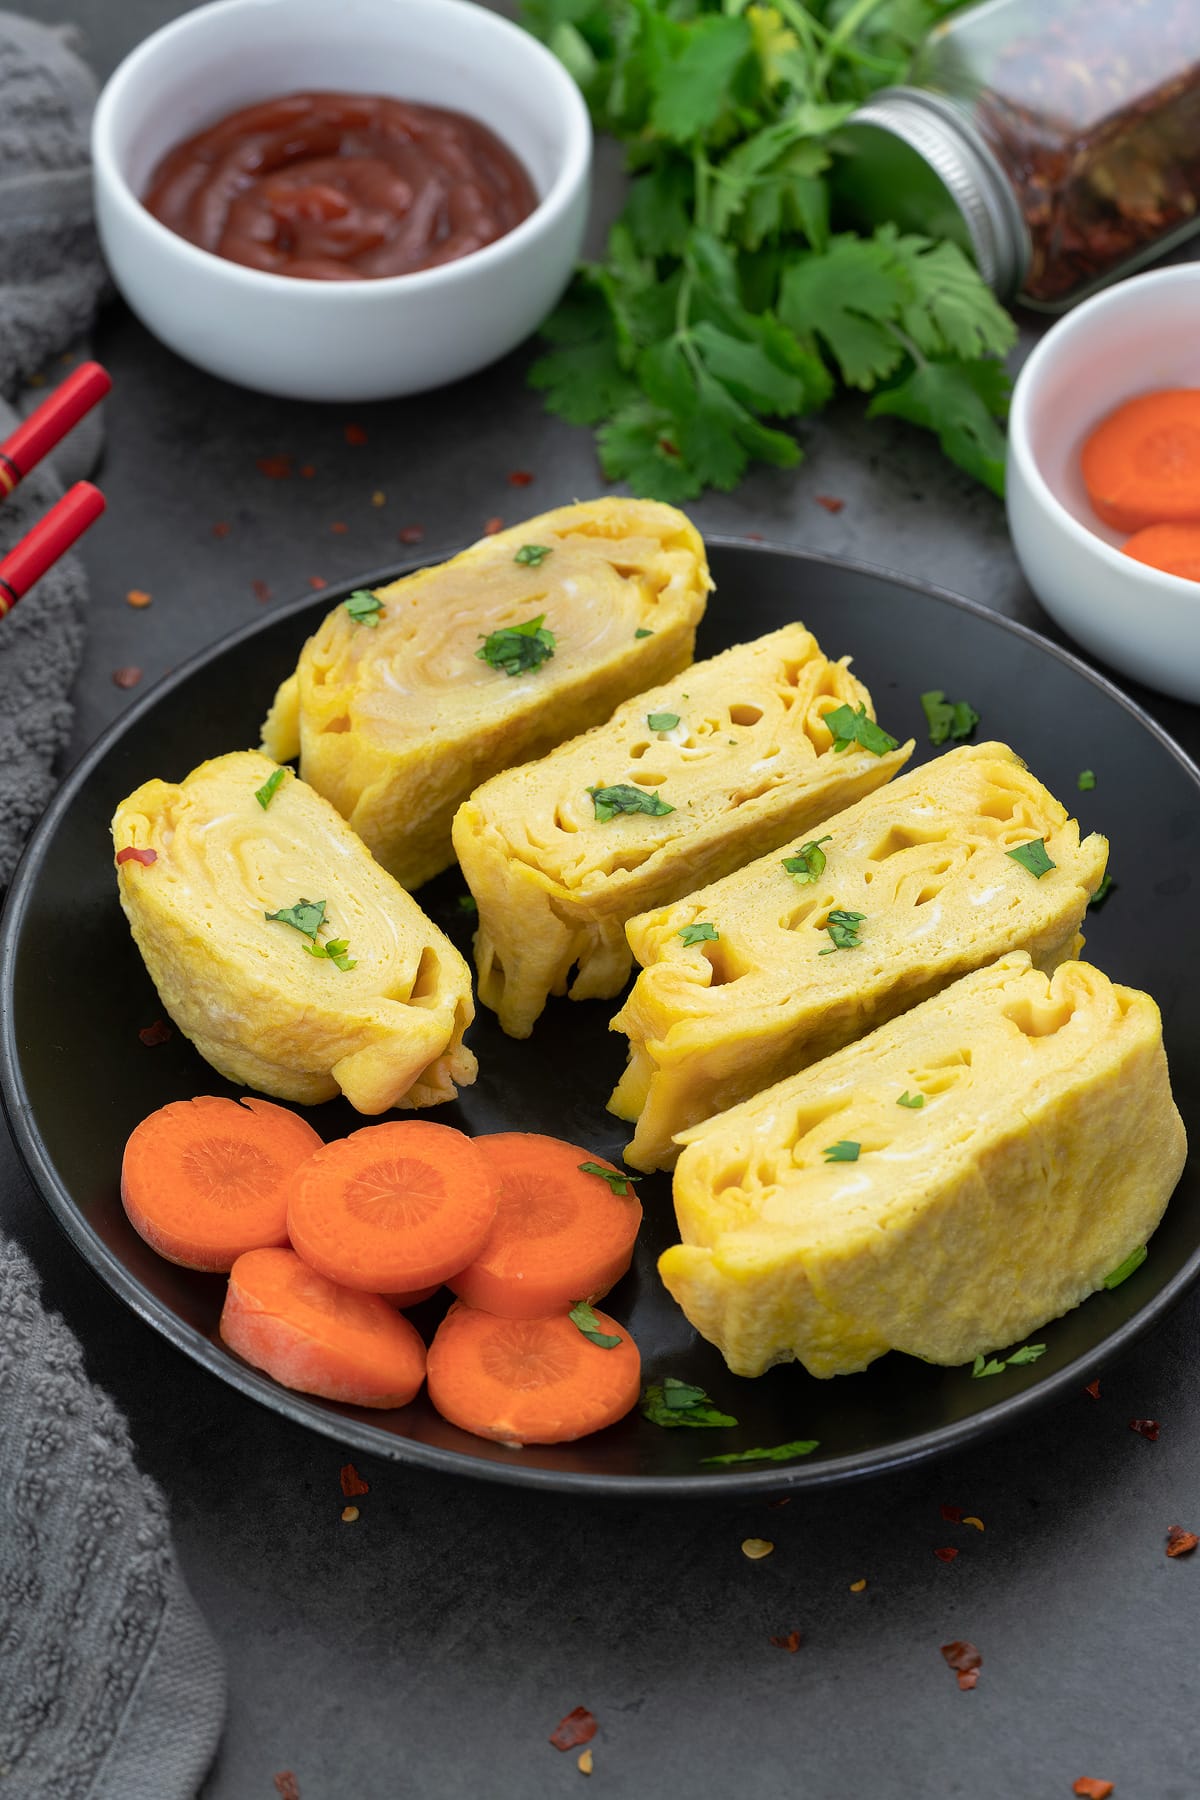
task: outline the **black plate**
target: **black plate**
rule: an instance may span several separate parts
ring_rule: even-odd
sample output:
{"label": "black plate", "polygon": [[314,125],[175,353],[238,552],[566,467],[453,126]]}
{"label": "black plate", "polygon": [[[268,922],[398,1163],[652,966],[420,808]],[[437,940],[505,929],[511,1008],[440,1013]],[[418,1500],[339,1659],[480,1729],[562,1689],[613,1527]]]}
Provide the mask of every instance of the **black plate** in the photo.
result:
{"label": "black plate", "polygon": [[[6,1097],[16,1138],[35,1180],[73,1244],[140,1316],[213,1373],[280,1412],[357,1449],[501,1481],[619,1492],[708,1493],[823,1485],[901,1464],[970,1439],[1085,1381],[1178,1299],[1200,1271],[1200,1180],[1190,1163],[1142,1268],[1116,1291],[1102,1293],[1037,1335],[1049,1346],[1041,1361],[983,1381],[892,1353],[861,1375],[820,1382],[792,1365],[752,1382],[730,1376],[714,1348],[697,1339],[656,1278],[656,1256],[674,1236],[668,1178],[644,1180],[646,1218],[633,1269],[605,1303],[638,1340],[648,1380],[672,1373],[703,1385],[741,1424],[725,1431],[662,1430],[637,1416],[578,1444],[513,1451],[464,1434],[440,1420],[424,1397],[391,1414],[332,1404],[284,1390],[228,1353],[216,1335],[224,1278],[189,1273],[155,1256],[128,1226],[117,1195],[120,1157],[128,1131],[152,1108],[202,1092],[239,1092],[216,1076],[181,1035],[146,1049],[137,1033],[162,1013],[117,904],[108,823],[119,799],[153,774],[176,781],[202,759],[254,743],[266,704],[320,617],[354,587],[394,578],[390,569],[305,601],[225,640],[146,694],[93,748],[63,787],[29,848],[12,891],[0,944]],[[1009,741],[1051,789],[1112,839],[1115,891],[1088,922],[1089,954],[1114,978],[1149,990],[1162,1006],[1177,1101],[1186,1121],[1200,1118],[1200,968],[1190,946],[1200,862],[1200,771],[1145,714],[1082,664],[1032,633],[965,601],[877,571],[771,547],[710,545],[716,588],[697,651],[703,656],[802,616],[831,656],[851,652],[886,727],[929,751],[917,694],[930,686],[971,701],[983,717],[978,734]],[[526,1044],[505,1039],[484,1009],[470,1035],[481,1065],[478,1083],[437,1115],[474,1133],[516,1128],[559,1134],[617,1161],[627,1132],[603,1107],[623,1063],[623,1038],[606,1030],[616,1004],[557,1001]],[[802,1463],[704,1469],[702,1455],[815,1437],[821,1447]],[[453,871],[421,890],[422,904],[469,956],[470,921],[456,905],[464,883]],[[327,1139],[363,1123],[342,1101],[309,1114]],[[1076,794],[1082,767],[1096,771],[1095,792]],[[432,1329],[442,1305],[432,1300],[415,1320]]]}

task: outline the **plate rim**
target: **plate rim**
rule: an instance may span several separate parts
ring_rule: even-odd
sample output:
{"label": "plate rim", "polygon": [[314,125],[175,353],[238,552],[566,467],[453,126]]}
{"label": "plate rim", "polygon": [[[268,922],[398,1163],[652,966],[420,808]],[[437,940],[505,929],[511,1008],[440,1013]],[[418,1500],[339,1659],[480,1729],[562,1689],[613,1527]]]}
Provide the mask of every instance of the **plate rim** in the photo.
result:
{"label": "plate rim", "polygon": [[[1171,1311],[1200,1276],[1200,1243],[1173,1278],[1094,1350],[968,1417],[888,1446],[817,1464],[801,1463],[678,1475],[590,1473],[522,1465],[515,1450],[510,1462],[411,1440],[327,1408],[319,1399],[284,1388],[246,1364],[231,1362],[230,1353],[153,1299],[91,1227],[56,1174],[36,1126],[21,1070],[13,1004],[18,942],[38,873],[61,820],[91,773],[134,724],[204,667],[281,622],[307,611],[328,611],[358,587],[377,587],[446,558],[437,551],[380,567],[293,600],[224,634],[163,675],[84,750],[66,773],[21,854],[0,919],[0,1097],[21,1161],[55,1222],[84,1262],[139,1319],[215,1378],[297,1424],[362,1452],[453,1475],[551,1491],[623,1498],[751,1496],[788,1489],[824,1489],[904,1469],[1005,1430],[1061,1398],[1082,1379],[1120,1355]],[[1172,756],[1200,792],[1200,767],[1171,734],[1103,672],[1027,625],[950,589],[876,564],[761,538],[714,533],[705,537],[705,549],[737,550],[865,576],[935,599],[1016,636],[1081,676],[1117,703]]]}

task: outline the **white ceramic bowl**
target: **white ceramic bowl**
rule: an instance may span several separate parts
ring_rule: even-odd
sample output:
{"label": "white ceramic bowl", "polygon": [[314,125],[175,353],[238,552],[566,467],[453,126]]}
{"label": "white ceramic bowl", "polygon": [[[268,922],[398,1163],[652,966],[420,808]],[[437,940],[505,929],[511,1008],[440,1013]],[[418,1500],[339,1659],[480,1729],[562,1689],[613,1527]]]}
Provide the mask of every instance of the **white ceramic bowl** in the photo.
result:
{"label": "white ceramic bowl", "polygon": [[[430,389],[484,367],[528,336],[559,298],[579,251],[588,205],[592,131],[578,88],[554,56],[522,29],[469,0],[219,0],[186,13],[145,40],[115,71],[97,102],[92,139],[97,217],[101,242],[115,282],[139,318],[174,351],[213,373],[254,389],[298,399],[348,401],[384,398]],[[477,252],[433,269],[388,278],[333,282],[279,276],[235,264],[189,243],[151,216],[138,199],[161,155],[183,139],[243,105],[307,88],[386,94],[468,112],[493,129],[524,162],[540,199],[535,211],[511,232]]]}
{"label": "white ceramic bowl", "polygon": [[1200,387],[1200,262],[1137,275],[1083,303],[1051,328],[1018,373],[1010,415],[1006,503],[1014,548],[1027,579],[1049,614],[1078,642],[1114,668],[1176,698],[1200,703],[1200,584],[1146,566],[1122,554],[1118,547],[1128,535],[1105,526],[1091,511],[1080,471],[1080,448],[1092,428],[1119,404],[1138,394],[1164,387]]}

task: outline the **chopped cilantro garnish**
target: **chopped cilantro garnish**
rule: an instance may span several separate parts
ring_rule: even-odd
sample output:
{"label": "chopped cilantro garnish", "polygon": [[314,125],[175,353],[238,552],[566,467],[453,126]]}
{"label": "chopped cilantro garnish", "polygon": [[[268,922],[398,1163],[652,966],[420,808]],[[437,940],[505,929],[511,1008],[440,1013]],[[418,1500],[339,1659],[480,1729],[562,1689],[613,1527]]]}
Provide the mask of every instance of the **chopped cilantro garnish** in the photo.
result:
{"label": "chopped cilantro garnish", "polygon": [[958,741],[968,739],[979,722],[980,715],[966,701],[946,702],[943,690],[930,690],[920,695],[920,702],[926,717],[930,744],[940,746],[948,739]]}
{"label": "chopped cilantro garnish", "polygon": [[898,742],[867,716],[865,702],[856,711],[845,703],[825,714],[825,723],[834,736],[833,750],[839,753],[856,744],[878,757],[898,747]]}
{"label": "chopped cilantro garnish", "polygon": [[621,1170],[611,1169],[595,1162],[586,1162],[578,1166],[581,1171],[603,1179],[607,1183],[614,1194],[624,1196],[630,1194],[630,1183],[641,1179]]}
{"label": "chopped cilantro garnish", "polygon": [[1115,886],[1110,874],[1107,869],[1098,887],[1091,896],[1086,910],[1098,910],[1104,903]]}
{"label": "chopped cilantro garnish", "polygon": [[1096,778],[1094,772],[1088,768],[1079,773],[1077,780],[1077,787],[1079,791],[1090,791],[1096,788]]}
{"label": "chopped cilantro garnish", "polygon": [[823,1152],[824,1159],[827,1163],[854,1162],[858,1160],[861,1146],[858,1142],[851,1140],[841,1140],[836,1143],[825,1148]]}
{"label": "chopped cilantro garnish", "polygon": [[309,943],[304,946],[305,950],[312,955],[319,958],[326,958],[334,962],[341,971],[346,972],[356,966],[356,960],[348,956],[348,939],[330,939],[323,945],[319,943]]}
{"label": "chopped cilantro garnish", "polygon": [[1144,1244],[1136,1249],[1121,1263],[1104,1278],[1103,1286],[1110,1290],[1119,1286],[1137,1270],[1147,1258],[1148,1250]]}
{"label": "chopped cilantro garnish", "polygon": [[261,807],[265,810],[269,807],[271,800],[286,776],[287,770],[282,767],[277,767],[263,785],[255,791],[255,797]]}
{"label": "chopped cilantro garnish", "polygon": [[344,603],[344,608],[354,622],[373,628],[377,627],[379,619],[385,612],[377,595],[367,590],[354,590]]}
{"label": "chopped cilantro garnish", "polygon": [[819,1447],[819,1440],[799,1440],[766,1448],[756,1448],[700,1458],[703,1464],[725,1466],[758,1461],[783,1462],[807,1455]]}
{"label": "chopped cilantro garnish", "polygon": [[1005,1358],[997,1359],[987,1359],[981,1354],[976,1357],[971,1372],[972,1378],[981,1378],[1000,1374],[1009,1366],[1021,1366],[1034,1363],[1045,1353],[1047,1346],[1043,1344],[1027,1344]]}
{"label": "chopped cilantro garnish", "polygon": [[655,634],[651,629],[643,627],[638,627],[634,632],[635,639],[642,639]]}
{"label": "chopped cilantro garnish", "polygon": [[667,711],[647,714],[647,724],[652,731],[659,732],[669,732],[680,724],[680,715]]}
{"label": "chopped cilantro garnish", "polygon": [[737,1419],[718,1410],[702,1388],[669,1376],[661,1383],[647,1386],[642,1399],[641,1410],[644,1417],[654,1424],[669,1427],[721,1428],[738,1425]]}
{"label": "chopped cilantro garnish", "polygon": [[478,904],[473,894],[468,893],[457,896],[457,906],[460,911],[466,914],[474,914],[478,912]]}
{"label": "chopped cilantro garnish", "polygon": [[324,921],[327,902],[323,901],[312,901],[302,898],[295,905],[283,908],[274,913],[268,912],[264,915],[267,920],[285,923],[315,941],[317,932]]}
{"label": "chopped cilantro garnish", "polygon": [[527,544],[520,547],[516,553],[514,559],[517,564],[534,567],[539,566],[552,552],[552,547],[535,544]]}
{"label": "chopped cilantro garnish", "polygon": [[861,946],[861,927],[866,918],[865,914],[844,909],[832,909],[825,926],[832,940],[832,945],[818,953],[826,956],[836,950],[853,949]]}
{"label": "chopped cilantro garnish", "polygon": [[1039,838],[1009,850],[1007,854],[1039,879],[1057,866],[1047,854],[1044,838]]}
{"label": "chopped cilantro garnish", "polygon": [[897,1104],[908,1109],[919,1109],[924,1106],[925,1097],[923,1093],[911,1094],[907,1090],[897,1099]]}
{"label": "chopped cilantro garnish", "polygon": [[554,654],[556,643],[555,635],[543,627],[544,613],[517,626],[500,628],[486,636],[475,656],[509,677],[537,669]]}
{"label": "chopped cilantro garnish", "polygon": [[628,784],[590,787],[587,791],[593,798],[595,819],[605,823],[618,814],[635,814],[664,815],[675,811],[674,807],[662,801],[657,793],[649,792]]}
{"label": "chopped cilantro garnish", "polygon": [[586,1339],[602,1349],[611,1349],[619,1346],[623,1341],[619,1335],[606,1334],[601,1328],[599,1319],[588,1302],[581,1300],[571,1307],[568,1315],[571,1321]]}
{"label": "chopped cilantro garnish", "polygon": [[820,846],[832,838],[828,834],[820,839],[810,841],[802,845],[796,854],[782,860],[782,867],[800,885],[815,882],[825,870],[827,858]]}
{"label": "chopped cilantro garnish", "polygon": [[703,921],[686,925],[677,932],[684,945],[689,947],[699,942],[710,941],[718,941],[719,933],[712,923],[707,921]]}

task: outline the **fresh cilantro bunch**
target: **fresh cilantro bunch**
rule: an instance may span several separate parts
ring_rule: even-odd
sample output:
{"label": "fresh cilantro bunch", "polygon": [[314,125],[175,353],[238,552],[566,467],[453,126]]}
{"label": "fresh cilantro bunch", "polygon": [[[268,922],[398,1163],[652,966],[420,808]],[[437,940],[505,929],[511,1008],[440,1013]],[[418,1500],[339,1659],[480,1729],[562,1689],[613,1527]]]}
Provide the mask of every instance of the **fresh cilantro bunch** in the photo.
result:
{"label": "fresh cilantro bunch", "polygon": [[542,328],[552,348],[533,365],[529,378],[559,417],[596,428],[602,469],[642,494],[678,503],[710,486],[732,490],[752,460],[792,468],[802,454],[786,423],[821,410],[841,383],[871,395],[869,414],[892,414],[935,432],[946,455],[996,492],[1002,491],[1008,377],[999,359],[1015,340],[1014,324],[957,246],[882,226],[869,237],[831,230],[829,181],[840,126],[867,92],[903,78],[914,50],[936,19],[955,7],[939,0],[526,0],[525,20],[579,80],[597,126],[624,141],[632,183],[603,262],[582,265],[563,302]]}

